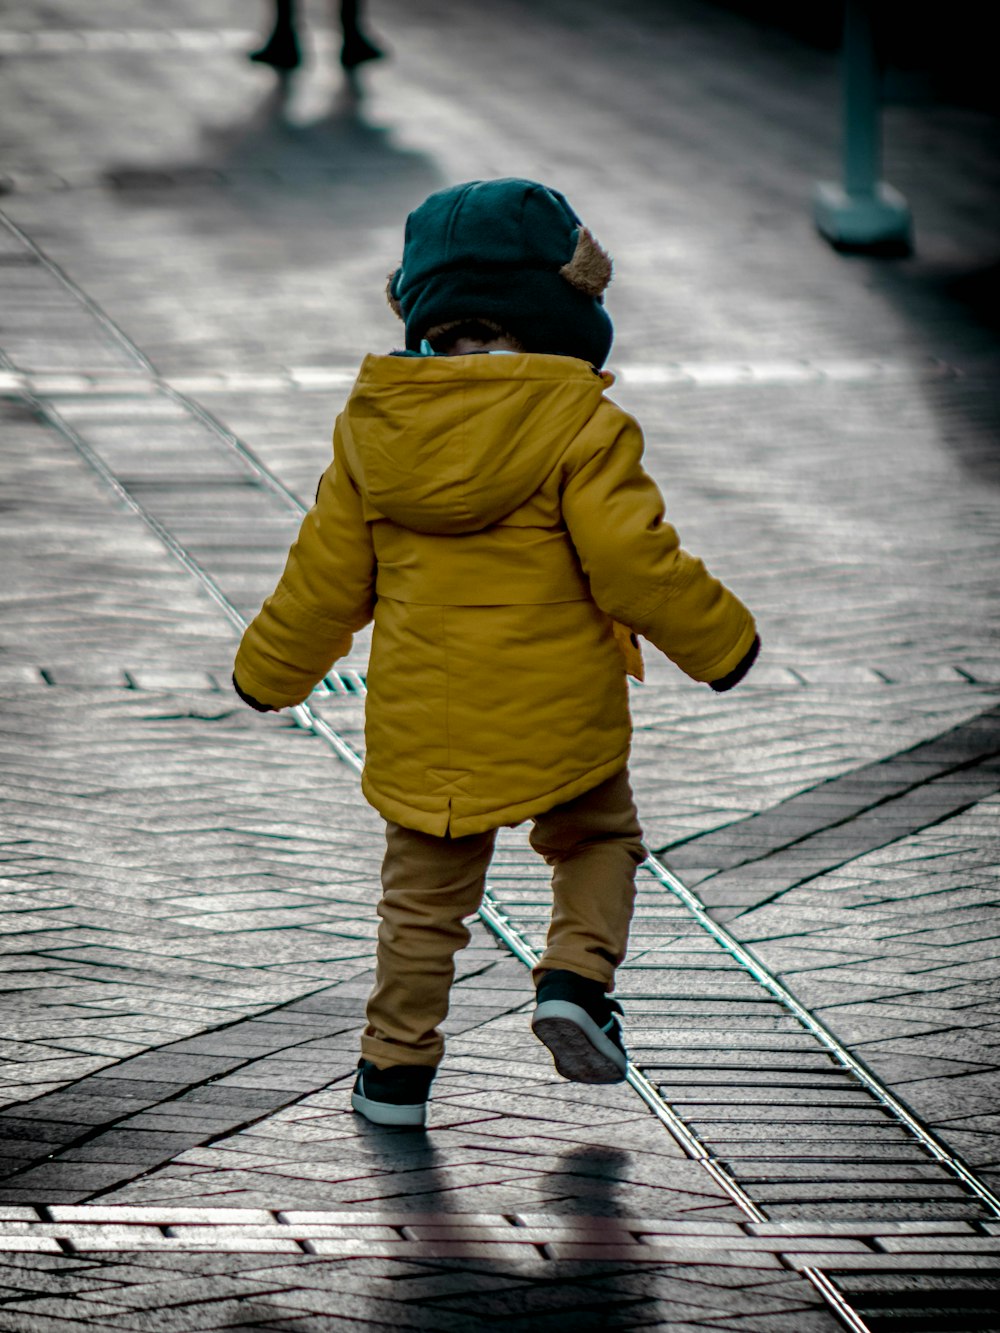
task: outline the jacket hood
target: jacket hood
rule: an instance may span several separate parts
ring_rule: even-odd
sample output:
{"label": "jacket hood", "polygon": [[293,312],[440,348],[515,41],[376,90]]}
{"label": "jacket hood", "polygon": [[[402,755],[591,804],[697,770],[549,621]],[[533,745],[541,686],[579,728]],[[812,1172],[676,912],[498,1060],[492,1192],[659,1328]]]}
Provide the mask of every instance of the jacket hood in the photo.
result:
{"label": "jacket hood", "polygon": [[421,532],[444,534],[472,533],[496,523],[529,498],[556,464],[567,445],[593,415],[614,377],[574,358],[534,354],[480,354],[450,357],[367,356],[340,422],[348,467],[368,506],[401,526]]}

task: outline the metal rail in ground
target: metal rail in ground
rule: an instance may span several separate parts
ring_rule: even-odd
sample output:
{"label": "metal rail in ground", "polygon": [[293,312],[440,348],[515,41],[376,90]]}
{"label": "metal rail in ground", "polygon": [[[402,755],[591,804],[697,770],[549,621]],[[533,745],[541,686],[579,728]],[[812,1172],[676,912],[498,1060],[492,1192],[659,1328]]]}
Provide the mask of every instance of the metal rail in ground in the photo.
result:
{"label": "metal rail in ground", "polygon": [[744,945],[724,926],[713,919],[697,895],[653,854],[642,865],[677,898],[703,929],[788,1010],[880,1103],[916,1137],[927,1151],[957,1177],[996,1217],[1000,1217],[1000,1197],[939,1139],[937,1135],[906,1107],[865,1064],[850,1052],[821,1020],[799,1001],[750,949]]}
{"label": "metal rail in ground", "polygon": [[[725,927],[714,920],[698,897],[659,859],[651,855],[642,866],[683,905],[700,926],[828,1050],[840,1065],[851,1072],[873,1097],[917,1138],[926,1150],[962,1182],[995,1216],[1000,1217],[1000,1197],[900,1101],[870,1069],[844,1046],[823,1022],[798,1001],[750,949],[739,942]],[[155,515],[135,497],[100,456],[51,404],[31,395],[25,395],[35,410],[67,439],[87,463],[148,528],[187,572],[197,579],[234,628],[242,634],[247,622],[211,575]],[[359,774],[364,763],[357,751],[305,702],[289,711],[299,724],[315,733]],[[237,451],[244,461],[251,460],[254,472],[271,478],[275,484],[268,489],[283,495],[299,513],[306,513],[305,506],[243,445]],[[219,440],[230,450],[240,443],[235,435],[206,413],[197,412],[198,419],[210,425]],[[364,691],[363,678],[352,672],[348,683],[332,671],[330,683],[338,693],[358,694]]]}
{"label": "metal rail in ground", "polygon": [[[188,573],[193,576],[216,603],[234,629],[242,632],[247,622],[206,569],[133,493],[82,436],[49,404],[31,395],[26,399],[45,422],[58,431],[133,514],[138,517]],[[628,1083],[692,1161],[696,1161],[751,1221],[766,1221],[766,1215],[639,1069],[630,1062],[626,1077]],[[511,923],[488,888],[479,915],[484,924],[522,963],[531,968],[539,957]],[[360,775],[364,760],[350,744],[306,703],[289,710],[299,726],[314,733]],[[800,1270],[850,1333],[872,1333],[867,1325],[821,1270],[810,1268]]]}
{"label": "metal rail in ground", "polygon": [[[663,1097],[646,1076],[630,1061],[627,1068],[626,1081],[661,1123],[665,1126],[688,1157],[699,1164],[752,1222],[765,1222],[767,1217],[731,1174]],[[479,914],[485,925],[528,967],[534,967],[540,957],[511,923],[487,888]],[[812,1267],[799,1270],[820,1294],[841,1322],[854,1333],[871,1333],[869,1327],[822,1271]]]}
{"label": "metal rail in ground", "polygon": [[[704,931],[786,1009],[938,1161],[993,1213],[1000,1217],[1000,1198],[891,1093],[883,1083],[841,1044],[825,1025],[793,996],[762,963],[725,928],[714,922],[697,896],[654,856],[643,867],[676,898]],[[301,515],[306,507],[236,436],[193,400],[163,385],[151,363],[121,330],[53,263],[16,226],[0,215],[0,219],[152,379],[151,389],[168,395],[205,426],[288,508]],[[210,574],[129,489],[99,455],[50,403],[30,394],[23,395],[45,421],[60,432],[89,465],[213,599],[234,628],[241,631],[247,623]],[[629,1065],[628,1083],[692,1159],[697,1160],[751,1221],[766,1221],[765,1214],[640,1070]],[[538,957],[505,915],[501,905],[488,890],[480,915],[485,925],[524,963],[530,967]],[[320,737],[343,760],[359,773],[364,763],[357,751],[307,704],[290,710],[297,723]],[[865,1333],[868,1327],[820,1269],[805,1269],[805,1274],[840,1320],[855,1333]],[[357,694],[359,681],[356,677],[343,691]]]}

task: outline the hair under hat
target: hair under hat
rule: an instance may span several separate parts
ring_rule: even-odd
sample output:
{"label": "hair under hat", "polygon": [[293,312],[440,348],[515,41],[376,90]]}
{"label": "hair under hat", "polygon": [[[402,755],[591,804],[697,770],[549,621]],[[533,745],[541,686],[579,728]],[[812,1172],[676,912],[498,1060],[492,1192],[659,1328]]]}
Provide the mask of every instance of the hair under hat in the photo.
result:
{"label": "hair under hat", "polygon": [[571,356],[602,366],[610,350],[614,329],[603,304],[603,293],[611,277],[611,259],[583,225],[562,194],[530,180],[510,178],[466,183],[434,193],[407,217],[402,265],[390,276],[387,292],[390,303],[405,324],[407,349],[417,350],[428,329],[477,318],[499,326],[511,333],[526,351]]}

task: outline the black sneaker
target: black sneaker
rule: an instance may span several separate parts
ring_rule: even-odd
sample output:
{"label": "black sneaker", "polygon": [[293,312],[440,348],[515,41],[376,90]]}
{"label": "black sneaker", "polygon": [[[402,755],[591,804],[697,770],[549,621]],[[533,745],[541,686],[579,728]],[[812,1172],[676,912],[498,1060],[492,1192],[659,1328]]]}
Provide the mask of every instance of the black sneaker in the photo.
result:
{"label": "black sneaker", "polygon": [[380,1125],[423,1127],[426,1122],[427,1100],[436,1069],[429,1066],[400,1065],[381,1070],[372,1061],[360,1060],[351,1099],[353,1108],[371,1122]]}
{"label": "black sneaker", "polygon": [[531,1024],[533,1032],[550,1050],[558,1073],[568,1080],[590,1084],[621,1083],[625,1078],[628,1060],[617,1015],[622,1014],[621,1006],[605,994],[603,985],[567,970],[556,969],[545,972],[537,987],[537,1002]]}

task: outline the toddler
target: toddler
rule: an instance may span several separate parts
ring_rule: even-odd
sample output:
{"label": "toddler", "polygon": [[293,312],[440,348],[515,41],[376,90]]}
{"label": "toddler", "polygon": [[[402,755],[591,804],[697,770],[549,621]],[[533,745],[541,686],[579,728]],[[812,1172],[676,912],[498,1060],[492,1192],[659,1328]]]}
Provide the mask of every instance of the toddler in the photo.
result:
{"label": "toddler", "polygon": [[233,683],[244,700],[262,711],[298,704],[350,648],[353,634],[374,619],[368,680],[364,794],[387,822],[375,985],[369,1000],[352,1105],[373,1123],[421,1126],[444,1042],[438,1026],[446,1015],[455,953],[470,939],[464,920],[478,910],[497,829],[532,820],[530,842],[552,868],[553,909],[545,948],[534,974],[538,999],[531,1024],[563,1077],[591,1084],[621,1081],[628,1065],[616,1003],[609,994],[626,951],[636,867],[646,857],[627,775],[630,729],[626,671],[642,678],[637,635],[642,634],[690,676],[721,691],[735,685],[753,663],[759,645],[752,616],[679,542],[656,485],[641,467],[643,440],[636,422],[605,396],[612,327],[603,302],[612,262],[559,193],[529,180],[503,179],[467,183],[432,194],[407,220],[402,262],[389,279],[388,300],[405,324],[405,352],[367,356],[334,433],[333,456],[276,589],[246,631],[236,659]]}

